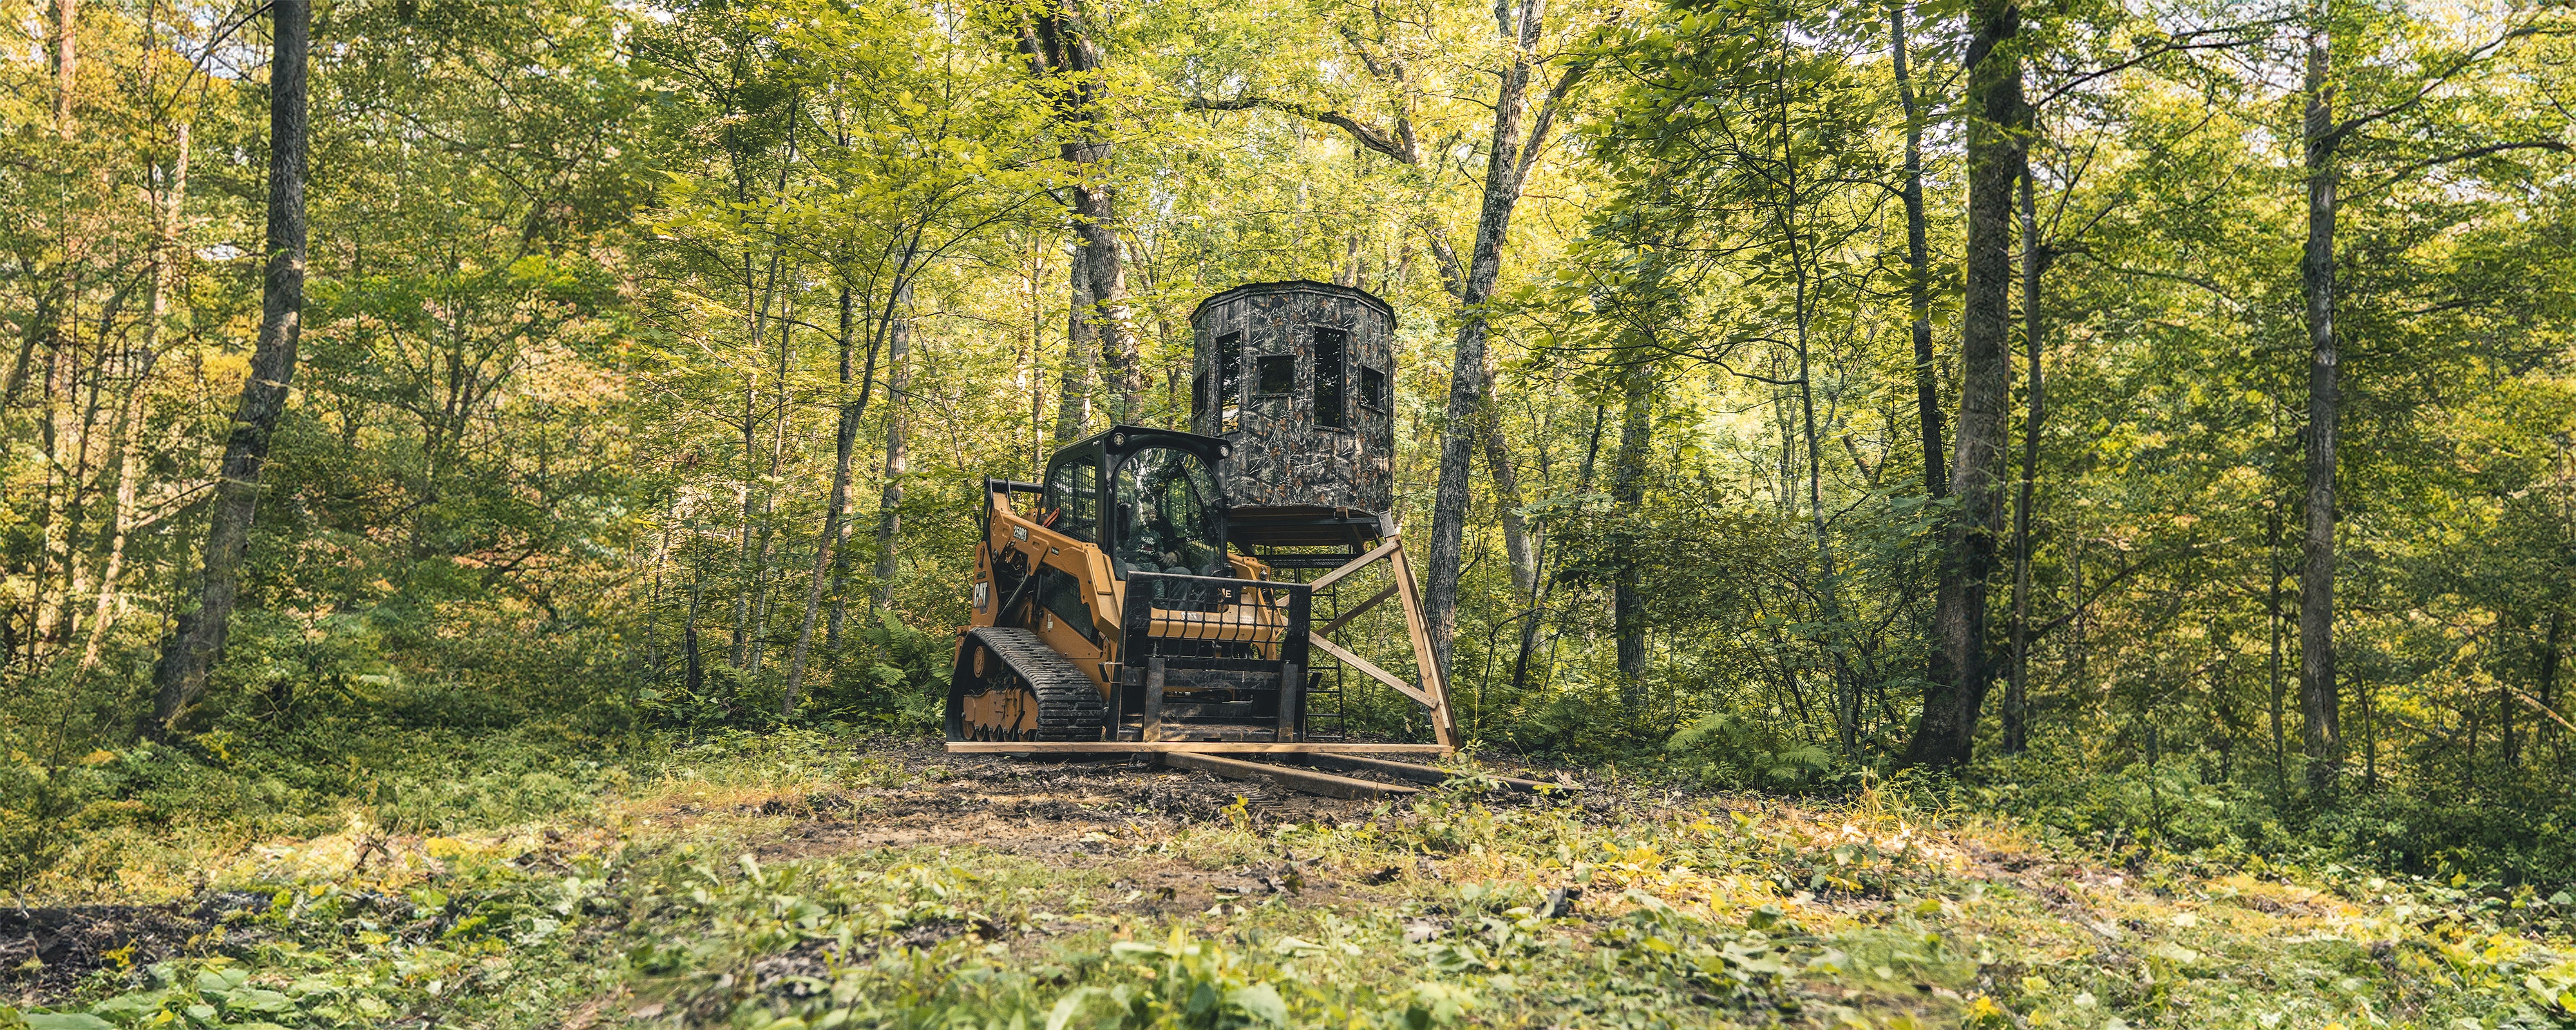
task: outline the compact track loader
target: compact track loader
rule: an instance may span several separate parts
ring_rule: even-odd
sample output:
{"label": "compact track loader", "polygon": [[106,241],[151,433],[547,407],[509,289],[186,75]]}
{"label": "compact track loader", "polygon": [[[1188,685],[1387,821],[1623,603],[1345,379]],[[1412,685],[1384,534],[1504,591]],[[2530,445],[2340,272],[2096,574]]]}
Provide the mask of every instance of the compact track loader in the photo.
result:
{"label": "compact track loader", "polygon": [[972,593],[973,620],[960,640],[946,718],[951,741],[1290,740],[1295,738],[1307,651],[1310,587],[1267,579],[1258,559],[1228,553],[1227,510],[1215,470],[1230,448],[1221,439],[1122,425],[1067,447],[1052,458],[1045,484],[986,481],[983,541]]}

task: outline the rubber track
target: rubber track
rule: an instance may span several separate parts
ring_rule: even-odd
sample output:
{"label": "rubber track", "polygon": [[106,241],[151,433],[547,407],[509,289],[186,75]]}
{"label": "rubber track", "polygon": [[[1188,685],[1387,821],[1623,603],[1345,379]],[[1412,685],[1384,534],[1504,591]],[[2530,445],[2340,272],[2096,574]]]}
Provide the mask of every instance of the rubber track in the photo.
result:
{"label": "rubber track", "polygon": [[975,630],[971,635],[1035,689],[1040,702],[1037,739],[1041,741],[1095,741],[1101,739],[1107,703],[1096,686],[1072,662],[1045,645],[1033,631],[1016,628],[990,627]]}

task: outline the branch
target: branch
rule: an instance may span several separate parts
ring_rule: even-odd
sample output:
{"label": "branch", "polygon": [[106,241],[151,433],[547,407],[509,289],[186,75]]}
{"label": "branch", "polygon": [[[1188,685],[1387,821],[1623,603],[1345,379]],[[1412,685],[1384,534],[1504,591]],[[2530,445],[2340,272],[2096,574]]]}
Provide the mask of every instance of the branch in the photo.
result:
{"label": "branch", "polygon": [[[2212,42],[2169,42],[2128,59],[2069,80],[2029,106],[2036,108],[2044,107],[2073,90],[2094,80],[2126,70],[2166,54],[2205,49],[2220,49],[2253,44],[2255,40],[2247,38],[2231,38]],[[2179,39],[2188,40],[2201,36],[2235,32],[2276,25],[2288,19],[2273,19],[2220,29],[2197,30],[2182,34]]]}
{"label": "branch", "polygon": [[2151,558],[2127,563],[2110,577],[2090,585],[2095,592],[2093,598],[2080,604],[2054,619],[2029,631],[2026,640],[2034,642],[2069,623],[2093,606],[2108,589],[2130,578],[2138,572],[2158,563]]}
{"label": "branch", "polygon": [[2473,159],[2513,150],[2538,149],[2561,153],[2570,153],[2571,147],[2563,142],[2551,140],[2537,140],[2491,144],[2413,163],[2381,179],[2376,183],[2345,198],[2347,202],[2356,201],[2395,184],[2421,171],[2444,164]]}
{"label": "branch", "polygon": [[1194,97],[1185,106],[1186,110],[1233,111],[1256,109],[1270,109],[1308,120],[1332,125],[1343,129],[1364,147],[1408,164],[1414,163],[1401,146],[1384,131],[1340,112],[1273,98],[1259,97],[1213,100],[1203,97]]}
{"label": "branch", "polygon": [[2345,119],[2316,141],[2327,148],[2335,147],[2352,131],[2374,122],[2396,115],[2416,106],[2449,81],[2509,42],[2535,31],[2530,25],[2512,27],[2494,39],[2463,54],[2446,69],[2424,83],[2408,98],[2368,114]]}
{"label": "branch", "polygon": [[2511,687],[2503,688],[2528,706],[2553,720],[2559,725],[2576,733],[2576,724],[2572,724],[2565,718],[2530,695]]}
{"label": "branch", "polygon": [[1592,67],[1592,61],[1586,60],[1570,66],[1550,90],[1515,166],[1514,187],[1516,194],[1526,182],[1528,174],[1550,131],[1557,113],[1566,97],[1581,81]]}

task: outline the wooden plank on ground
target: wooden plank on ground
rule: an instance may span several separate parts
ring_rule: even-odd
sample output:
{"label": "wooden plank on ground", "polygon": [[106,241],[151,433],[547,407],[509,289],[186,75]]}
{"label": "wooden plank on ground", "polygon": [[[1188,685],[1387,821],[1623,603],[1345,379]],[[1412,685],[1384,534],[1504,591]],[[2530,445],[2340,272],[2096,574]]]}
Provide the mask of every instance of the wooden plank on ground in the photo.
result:
{"label": "wooden plank on ground", "polygon": [[[1407,762],[1391,761],[1355,755],[1313,754],[1298,757],[1307,763],[1328,768],[1372,772],[1395,776],[1429,784],[1442,784],[1455,777],[1449,770]],[[1543,788],[1558,790],[1580,789],[1547,782],[1504,776],[1490,776],[1497,782],[1520,789],[1535,792]]]}
{"label": "wooden plank on ground", "polygon": [[1441,755],[1453,750],[1441,744],[1289,743],[1194,741],[1141,742],[1127,741],[1039,742],[957,742],[948,742],[945,749],[951,753],[1070,754],[1197,753],[1228,754],[1388,754]]}
{"label": "wooden plank on ground", "polygon": [[1298,768],[1253,762],[1213,755],[1173,752],[1161,756],[1167,765],[1199,770],[1234,779],[1269,781],[1288,789],[1326,796],[1362,800],[1407,796],[1418,793],[1419,788],[1356,779]]}
{"label": "wooden plank on ground", "polygon": [[1302,697],[1305,675],[1297,663],[1283,661],[1274,740],[1283,744],[1299,740],[1301,729]]}

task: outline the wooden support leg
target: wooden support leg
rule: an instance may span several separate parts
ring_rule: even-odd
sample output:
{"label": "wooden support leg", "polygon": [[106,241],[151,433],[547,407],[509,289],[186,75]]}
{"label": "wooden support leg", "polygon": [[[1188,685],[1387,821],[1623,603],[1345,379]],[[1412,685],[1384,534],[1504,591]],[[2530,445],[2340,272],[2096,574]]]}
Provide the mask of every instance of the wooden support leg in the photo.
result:
{"label": "wooden support leg", "polygon": [[1166,681],[1166,660],[1158,656],[1149,659],[1146,678],[1141,740],[1147,742],[1156,742],[1162,739],[1161,721]]}
{"label": "wooden support leg", "polygon": [[1461,742],[1451,710],[1445,677],[1437,665],[1418,587],[1406,556],[1398,549],[1391,554],[1391,569],[1406,618],[1408,632],[1420,673],[1436,738],[1442,745],[1454,748]]}

